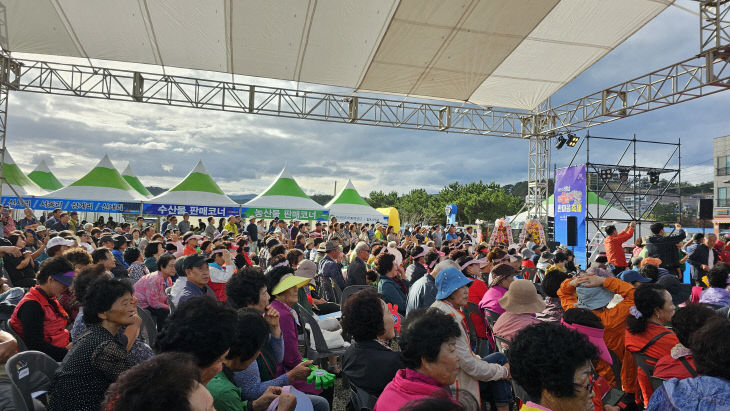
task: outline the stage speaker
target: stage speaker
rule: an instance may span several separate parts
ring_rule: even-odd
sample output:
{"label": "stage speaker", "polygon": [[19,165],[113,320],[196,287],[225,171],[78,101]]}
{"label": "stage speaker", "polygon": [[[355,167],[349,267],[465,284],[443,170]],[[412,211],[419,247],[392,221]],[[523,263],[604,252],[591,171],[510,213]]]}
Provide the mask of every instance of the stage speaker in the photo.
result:
{"label": "stage speaker", "polygon": [[577,246],[577,217],[573,216],[567,216],[566,219],[567,241],[567,246]]}
{"label": "stage speaker", "polygon": [[713,219],[713,199],[698,199],[698,210],[697,219]]}

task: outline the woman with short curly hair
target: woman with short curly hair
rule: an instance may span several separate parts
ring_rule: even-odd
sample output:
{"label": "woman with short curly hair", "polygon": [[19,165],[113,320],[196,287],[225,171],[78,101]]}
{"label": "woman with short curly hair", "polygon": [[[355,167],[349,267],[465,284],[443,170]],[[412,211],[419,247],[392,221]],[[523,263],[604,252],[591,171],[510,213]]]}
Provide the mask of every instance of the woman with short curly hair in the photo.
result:
{"label": "woman with short curly hair", "polygon": [[347,350],[343,357],[343,371],[351,383],[374,396],[379,396],[388,382],[392,380],[398,370],[404,367],[400,357],[400,353],[394,352],[388,347],[388,341],[395,337],[394,319],[386,304],[373,289],[365,289],[350,296],[342,308],[342,323],[343,331],[353,337],[355,341]]}
{"label": "woman with short curly hair", "polygon": [[591,362],[598,358],[599,351],[583,334],[555,323],[539,323],[525,328],[517,334],[507,353],[512,379],[526,391],[530,399],[520,410],[524,411],[551,410],[565,410],[586,411],[593,410],[592,396],[595,371]]}
{"label": "woman with short curly hair", "polygon": [[452,398],[448,387],[455,382],[459,368],[459,358],[456,352],[456,341],[460,335],[459,327],[450,316],[434,309],[425,310],[419,309],[410,313],[399,341],[402,352],[403,362],[406,368],[398,370],[393,379],[385,388],[379,397],[374,407],[374,411],[397,410],[411,401],[433,396]]}

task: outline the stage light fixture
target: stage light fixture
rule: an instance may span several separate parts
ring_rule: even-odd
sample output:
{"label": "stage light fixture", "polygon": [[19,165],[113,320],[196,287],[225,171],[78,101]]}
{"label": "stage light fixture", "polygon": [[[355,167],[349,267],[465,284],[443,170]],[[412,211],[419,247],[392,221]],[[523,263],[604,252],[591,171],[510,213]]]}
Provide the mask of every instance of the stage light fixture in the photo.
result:
{"label": "stage light fixture", "polygon": [[559,135],[557,138],[557,142],[555,146],[556,150],[558,150],[560,149],[566,144],[567,140],[563,135]]}
{"label": "stage light fixture", "polygon": [[605,169],[601,169],[600,171],[600,175],[603,180],[608,180],[612,178],[613,174],[613,170],[609,168]]}
{"label": "stage light fixture", "polygon": [[650,182],[651,185],[655,186],[659,184],[660,179],[659,172],[655,171],[649,171],[648,174]]}
{"label": "stage light fixture", "polygon": [[567,146],[572,147],[574,147],[578,142],[580,138],[574,134],[573,133],[569,133],[571,134],[568,134]]}
{"label": "stage light fixture", "polygon": [[623,168],[619,170],[619,178],[621,182],[625,182],[628,180],[629,176],[629,171],[631,171],[627,168]]}

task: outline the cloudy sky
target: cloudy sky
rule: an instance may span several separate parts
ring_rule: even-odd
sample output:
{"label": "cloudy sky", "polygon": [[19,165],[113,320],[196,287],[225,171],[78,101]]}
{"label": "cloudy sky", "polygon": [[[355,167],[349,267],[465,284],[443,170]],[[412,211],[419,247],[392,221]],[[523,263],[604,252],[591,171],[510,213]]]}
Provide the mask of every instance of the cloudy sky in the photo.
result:
{"label": "cloudy sky", "polygon": [[[144,184],[171,187],[189,172],[201,158],[216,181],[229,194],[257,193],[266,187],[286,163],[303,189],[310,194],[332,192],[336,180],[340,186],[350,177],[363,196],[374,190],[406,192],[414,188],[424,188],[433,193],[449,182],[492,181],[505,184],[527,179],[527,141],[329,123],[79,98],[15,92],[10,95],[7,148],[22,169],[29,173],[43,157],[62,182],[69,183],[84,175],[106,152],[121,171],[129,162]],[[697,54],[699,49],[698,16],[671,6],[641,30],[554,95],[551,101],[554,106],[638,76]],[[712,180],[712,138],[729,134],[728,112],[730,91],[592,128],[590,134],[600,136],[632,137],[673,142],[682,139],[682,179],[693,183]],[[593,161],[615,162],[625,145],[595,142],[591,147]],[[661,166],[670,152],[644,146],[640,151],[642,165]],[[568,148],[553,152],[552,160],[558,167],[566,166],[574,152]],[[679,5],[696,10],[696,1],[680,0]],[[236,76],[236,81],[261,83],[261,79]]]}

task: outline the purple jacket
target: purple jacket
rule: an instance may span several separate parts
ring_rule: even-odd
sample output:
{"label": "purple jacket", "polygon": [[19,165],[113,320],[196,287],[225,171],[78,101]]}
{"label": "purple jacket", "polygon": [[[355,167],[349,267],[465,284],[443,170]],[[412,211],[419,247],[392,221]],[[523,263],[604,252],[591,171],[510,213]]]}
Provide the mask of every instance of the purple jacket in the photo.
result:
{"label": "purple jacket", "polygon": [[[298,345],[298,329],[297,325],[299,321],[297,314],[292,308],[276,300],[269,304],[280,313],[280,326],[284,343],[284,353],[283,362],[277,366],[277,377],[292,369],[302,362],[302,358],[299,352]],[[310,394],[319,394],[323,390],[317,390],[313,384],[306,384],[305,381],[294,381],[291,385],[303,392]]]}

